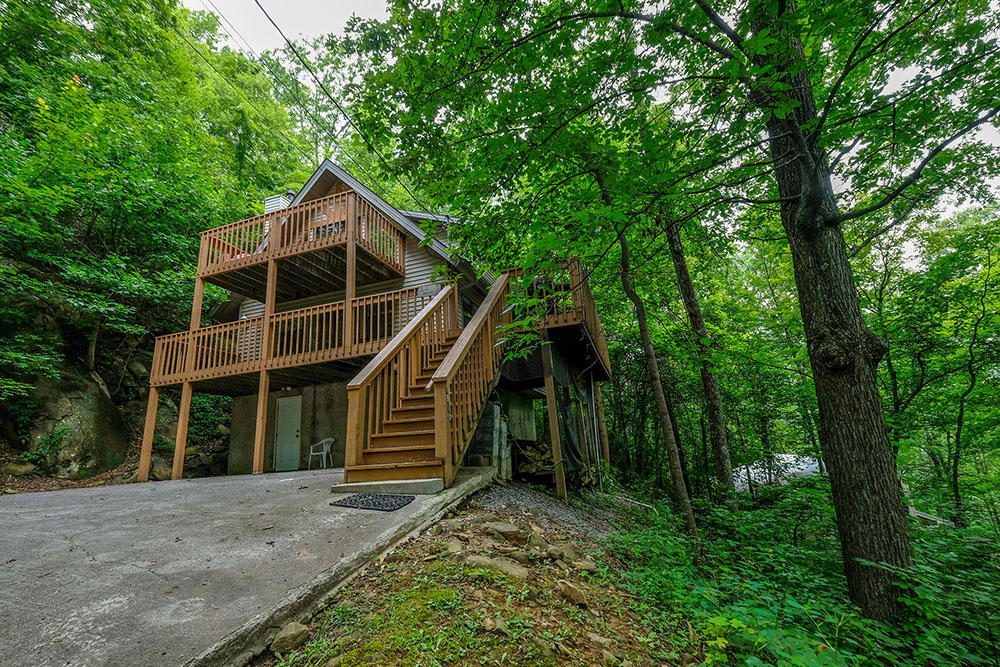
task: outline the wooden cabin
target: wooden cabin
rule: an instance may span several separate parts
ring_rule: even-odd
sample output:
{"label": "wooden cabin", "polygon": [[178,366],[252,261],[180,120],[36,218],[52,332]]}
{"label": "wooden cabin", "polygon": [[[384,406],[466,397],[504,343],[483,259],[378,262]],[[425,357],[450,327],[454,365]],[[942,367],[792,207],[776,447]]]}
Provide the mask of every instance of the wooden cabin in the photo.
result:
{"label": "wooden cabin", "polygon": [[[577,262],[569,262],[542,282],[515,270],[479,279],[471,264],[453,253],[447,239],[448,218],[395,209],[336,164],[326,160],[299,192],[269,198],[262,215],[202,232],[190,329],[156,338],[138,479],[148,478],[159,393],[165,386],[180,385],[181,393],[172,477],[182,478],[191,397],[194,391],[234,396],[228,472],[234,474],[315,468],[314,443],[333,440],[331,465],[344,467],[346,482],[438,478],[450,485],[468,450],[485,405],[504,391],[514,394],[545,390],[557,480],[565,476],[558,441],[574,432],[589,466],[608,455],[598,384],[611,376],[608,352],[585,274]],[[519,288],[551,292],[539,326],[549,343],[516,364],[505,364],[503,329],[513,318],[508,295]],[[559,424],[557,378],[572,378],[578,400],[586,404],[569,430]],[[230,289],[231,299],[217,314],[220,324],[201,326],[204,283]]]}

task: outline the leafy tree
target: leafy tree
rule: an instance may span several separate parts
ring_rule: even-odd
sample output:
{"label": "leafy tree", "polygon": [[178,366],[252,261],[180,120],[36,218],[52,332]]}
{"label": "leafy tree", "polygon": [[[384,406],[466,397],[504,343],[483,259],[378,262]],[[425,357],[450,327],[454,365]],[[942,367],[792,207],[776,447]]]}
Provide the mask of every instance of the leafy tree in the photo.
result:
{"label": "leafy tree", "polygon": [[[750,2],[724,17],[707,2],[666,4],[649,11],[635,2],[479,3],[458,0],[433,7],[398,2],[388,22],[363,26],[344,44],[366,58],[365,85],[358,91],[357,106],[371,110],[366,129],[398,153],[397,165],[437,198],[486,223],[489,234],[469,230],[468,246],[479,249],[503,244],[527,262],[559,249],[597,262],[615,242],[618,231],[643,217],[614,219],[627,207],[651,215],[667,206],[672,224],[708,211],[769,207],[768,237],[778,220],[791,257],[819,412],[819,433],[830,474],[851,599],[874,618],[891,619],[899,610],[892,571],[872,563],[906,566],[911,557],[904,510],[876,378],[886,344],[868,328],[861,309],[844,234],[868,237],[945,197],[950,180],[974,175],[980,184],[987,147],[971,138],[998,114],[997,18],[983,2],[864,5]],[[626,200],[581,208],[578,196],[597,164]],[[899,85],[889,75],[900,64],[912,73]],[[656,110],[653,95],[671,104]],[[834,193],[834,176],[848,187]],[[619,150],[635,163],[622,167]],[[571,202],[560,213],[554,200]]]}

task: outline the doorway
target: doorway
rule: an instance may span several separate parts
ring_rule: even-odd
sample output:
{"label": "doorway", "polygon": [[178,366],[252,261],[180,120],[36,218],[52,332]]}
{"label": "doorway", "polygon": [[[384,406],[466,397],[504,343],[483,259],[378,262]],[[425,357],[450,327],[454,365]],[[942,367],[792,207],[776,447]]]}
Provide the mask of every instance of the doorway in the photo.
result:
{"label": "doorway", "polygon": [[298,470],[300,463],[301,452],[300,439],[301,409],[302,396],[277,397],[276,409],[275,446],[274,471],[283,471]]}

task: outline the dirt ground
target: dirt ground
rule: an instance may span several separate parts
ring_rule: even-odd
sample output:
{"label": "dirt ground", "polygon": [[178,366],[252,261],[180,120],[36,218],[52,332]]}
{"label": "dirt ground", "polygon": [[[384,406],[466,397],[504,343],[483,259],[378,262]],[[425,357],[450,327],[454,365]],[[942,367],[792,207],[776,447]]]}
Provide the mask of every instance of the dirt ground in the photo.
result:
{"label": "dirt ground", "polygon": [[26,493],[76,488],[85,488],[126,483],[132,480],[138,468],[138,453],[130,450],[126,460],[117,467],[99,474],[78,480],[73,480],[36,474],[21,477],[10,475],[0,475],[0,494],[7,494]]}
{"label": "dirt ground", "polygon": [[[595,496],[568,505],[537,489],[521,485],[492,487],[466,502],[459,510],[361,571],[338,592],[333,603],[313,617],[307,628],[284,628],[273,648],[280,649],[251,661],[252,666],[299,665],[314,667],[351,667],[363,665],[682,665],[697,662],[697,649],[665,645],[659,638],[686,634],[683,628],[658,627],[662,619],[622,587],[622,566],[603,546],[616,525],[630,521],[627,511]],[[300,630],[287,644],[281,636]]]}

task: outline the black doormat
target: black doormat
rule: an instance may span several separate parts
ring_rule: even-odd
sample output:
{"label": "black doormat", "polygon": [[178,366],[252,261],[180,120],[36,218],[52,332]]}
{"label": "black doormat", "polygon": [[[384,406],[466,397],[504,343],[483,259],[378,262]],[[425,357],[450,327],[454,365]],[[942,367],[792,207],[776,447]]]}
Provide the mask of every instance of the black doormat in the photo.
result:
{"label": "black doormat", "polygon": [[397,510],[409,504],[415,499],[415,495],[404,495],[376,494],[366,493],[352,495],[340,500],[328,503],[332,506],[344,507],[382,511],[388,512]]}

